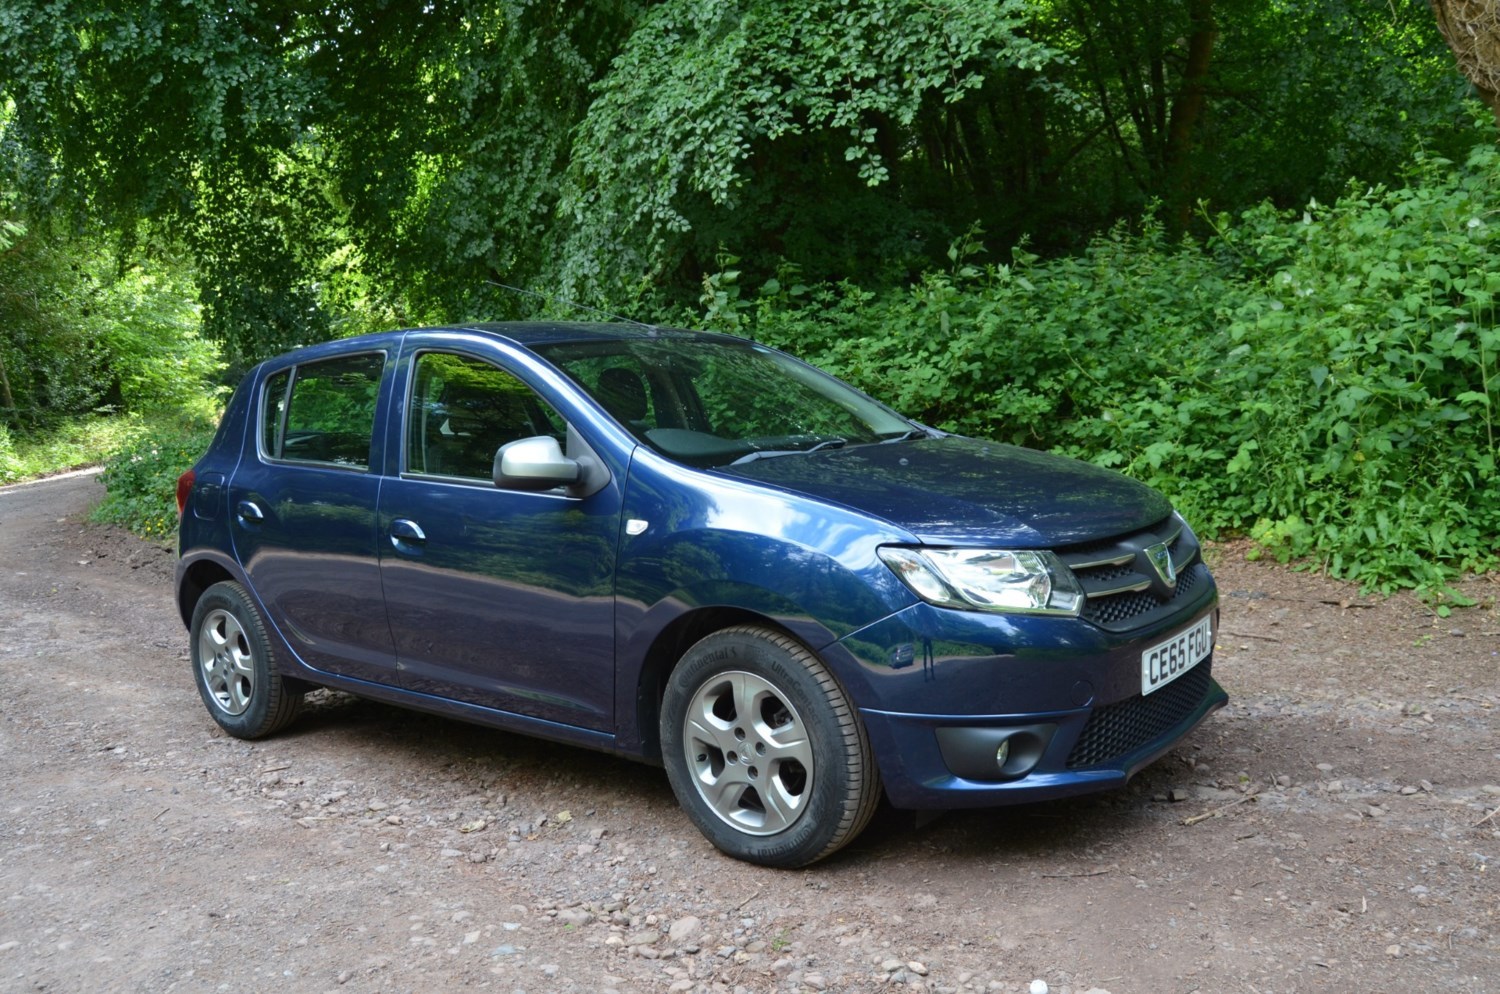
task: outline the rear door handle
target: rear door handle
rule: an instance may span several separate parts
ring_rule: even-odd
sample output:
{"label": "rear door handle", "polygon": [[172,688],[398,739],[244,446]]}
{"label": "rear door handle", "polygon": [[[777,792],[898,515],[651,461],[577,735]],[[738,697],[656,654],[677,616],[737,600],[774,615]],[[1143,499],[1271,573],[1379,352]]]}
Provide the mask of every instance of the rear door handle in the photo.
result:
{"label": "rear door handle", "polygon": [[247,500],[238,501],[236,508],[238,516],[244,524],[259,524],[264,522],[265,518],[264,512],[253,501]]}
{"label": "rear door handle", "polygon": [[399,550],[406,551],[416,551],[410,546],[419,546],[426,542],[425,534],[417,523],[408,519],[395,519],[390,526],[390,535],[393,546]]}

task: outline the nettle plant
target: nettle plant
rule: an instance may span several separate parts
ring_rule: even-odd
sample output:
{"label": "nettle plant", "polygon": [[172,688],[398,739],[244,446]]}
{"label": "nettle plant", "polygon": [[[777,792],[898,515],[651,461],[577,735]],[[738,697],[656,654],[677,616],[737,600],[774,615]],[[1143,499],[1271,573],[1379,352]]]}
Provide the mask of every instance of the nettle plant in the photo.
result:
{"label": "nettle plant", "polygon": [[1127,472],[1163,490],[1208,533],[1249,534],[1263,550],[1383,590],[1412,585],[1453,600],[1448,585],[1457,574],[1495,566],[1500,520],[1495,414],[1500,388],[1496,232],[1500,225],[1500,153],[1485,143],[1460,165],[1437,158],[1419,159],[1407,186],[1352,188],[1335,203],[1285,213],[1265,205],[1236,216],[1204,216],[1214,233],[1205,246],[1171,243],[1155,223],[1101,235],[1080,255],[1044,261],[1018,248],[1010,265],[975,265],[973,235],[955,245],[951,270],[930,273],[908,291],[878,295],[848,285],[805,287],[783,279],[736,311],[746,331],[827,367],[903,410],[944,428],[1074,454]]}
{"label": "nettle plant", "polygon": [[147,425],[136,440],[124,448],[108,462],[102,478],[108,493],[92,514],[92,520],[120,524],[145,537],[162,540],[168,539],[175,533],[177,522],[175,499],[177,478],[194,464],[206,449],[213,435],[214,425],[206,419],[185,418],[179,421],[165,420]]}
{"label": "nettle plant", "polygon": [[1462,168],[1440,160],[1420,161],[1412,184],[1399,189],[1352,191],[1331,208],[1313,205],[1299,216],[1258,214],[1220,237],[1225,248],[1242,253],[1251,273],[1259,269],[1261,299],[1252,301],[1229,330],[1276,359],[1283,370],[1275,394],[1282,406],[1262,419],[1289,452],[1256,451],[1243,469],[1268,463],[1278,469],[1270,506],[1255,520],[1251,535],[1283,555],[1314,556],[1336,573],[1380,588],[1403,582],[1439,588],[1455,570],[1486,568],[1495,562],[1500,500],[1492,485],[1496,466],[1496,357],[1500,347],[1495,308],[1500,276],[1494,271],[1497,150],[1479,146]]}

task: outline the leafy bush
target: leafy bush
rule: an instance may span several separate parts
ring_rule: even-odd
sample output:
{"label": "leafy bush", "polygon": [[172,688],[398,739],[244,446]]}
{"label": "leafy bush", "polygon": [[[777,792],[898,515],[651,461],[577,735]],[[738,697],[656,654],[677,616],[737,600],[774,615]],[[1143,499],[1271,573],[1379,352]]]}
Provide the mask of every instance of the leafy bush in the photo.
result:
{"label": "leafy bush", "polygon": [[95,509],[92,516],[94,521],[120,524],[145,537],[166,538],[175,532],[177,517],[175,498],[177,480],[206,450],[214,432],[212,424],[195,420],[186,422],[163,422],[147,426],[138,438],[109,461],[102,477],[108,492],[106,497]]}
{"label": "leafy bush", "polygon": [[724,272],[704,283],[711,324],[733,326],[823,365],[914,416],[947,429],[1064,452],[1123,470],[1167,492],[1207,533],[1247,533],[1282,557],[1308,557],[1334,574],[1375,587],[1441,587],[1456,571],[1494,567],[1500,523],[1495,410],[1500,394],[1496,213],[1500,211],[1500,153],[1487,143],[1460,166],[1434,157],[1419,161],[1406,187],[1352,189],[1335,204],[1286,213],[1267,207],[1210,219],[1217,234],[1203,247],[1169,244],[1157,225],[1100,236],[1079,256],[1044,261],[1019,249],[1010,265],[975,266],[976,234],[953,246],[951,271],[930,273],[910,290],[876,295],[848,284],[807,287],[785,272],[750,300],[727,293]]}

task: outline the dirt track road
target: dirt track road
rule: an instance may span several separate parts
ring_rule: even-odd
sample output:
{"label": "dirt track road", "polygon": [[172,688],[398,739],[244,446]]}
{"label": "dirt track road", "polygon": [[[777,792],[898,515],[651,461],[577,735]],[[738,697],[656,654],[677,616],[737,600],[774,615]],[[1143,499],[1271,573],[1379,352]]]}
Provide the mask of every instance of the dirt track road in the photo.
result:
{"label": "dirt track road", "polygon": [[1038,977],[1058,992],[1500,992],[1500,625],[1493,582],[1472,585],[1486,605],[1438,622],[1407,598],[1371,605],[1343,586],[1225,556],[1218,571],[1225,609],[1216,671],[1233,703],[1122,793],[1030,808],[953,814],[919,830],[891,816],[833,860],[799,873],[762,870],[719,857],[676,809],[662,773],[651,768],[320,692],[289,734],[255,745],[224,738],[205,713],[189,680],[185,633],[170,603],[171,554],[84,521],[101,485],[85,476],[0,491],[0,991],[578,991],[1023,991]]}

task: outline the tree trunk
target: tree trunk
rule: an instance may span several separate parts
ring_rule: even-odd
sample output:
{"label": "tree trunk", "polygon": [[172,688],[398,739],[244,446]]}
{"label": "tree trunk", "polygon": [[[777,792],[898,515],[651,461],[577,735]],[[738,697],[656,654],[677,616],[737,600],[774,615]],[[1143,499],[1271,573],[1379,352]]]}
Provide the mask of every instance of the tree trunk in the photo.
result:
{"label": "tree trunk", "polygon": [[1189,0],[1189,13],[1191,28],[1181,88],[1172,104],[1164,160],[1167,183],[1167,197],[1170,210],[1168,221],[1174,234],[1179,234],[1186,229],[1192,210],[1194,189],[1192,163],[1195,136],[1205,111],[1209,68],[1217,34],[1212,0]]}
{"label": "tree trunk", "polygon": [[1500,0],[1429,0],[1440,31],[1455,57],[1461,71],[1500,121]]}
{"label": "tree trunk", "polygon": [[15,405],[2,357],[0,359],[0,412],[10,413],[14,411]]}

